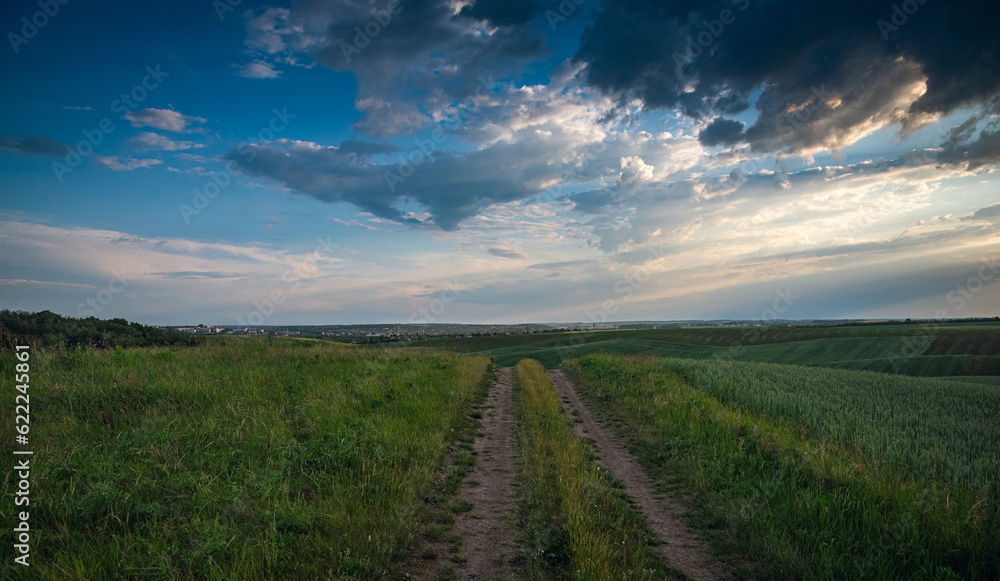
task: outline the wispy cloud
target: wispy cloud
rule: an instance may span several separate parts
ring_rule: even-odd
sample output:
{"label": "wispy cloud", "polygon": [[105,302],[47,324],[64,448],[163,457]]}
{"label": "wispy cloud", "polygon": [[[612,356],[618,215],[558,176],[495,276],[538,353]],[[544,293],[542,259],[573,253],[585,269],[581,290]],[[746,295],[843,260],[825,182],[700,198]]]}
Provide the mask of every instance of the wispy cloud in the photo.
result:
{"label": "wispy cloud", "polygon": [[348,226],[352,226],[359,227],[368,230],[375,231],[379,229],[369,224],[365,224],[355,220],[346,221],[342,219],[336,218],[331,217],[330,220]]}
{"label": "wispy cloud", "polygon": [[141,132],[130,139],[133,144],[148,150],[175,151],[181,151],[191,149],[204,148],[205,144],[189,141],[175,141],[163,135],[151,132]]}
{"label": "wispy cloud", "polygon": [[0,149],[4,149],[28,154],[48,156],[58,156],[66,154],[68,146],[54,139],[42,136],[20,136],[10,136],[0,137]]}
{"label": "wispy cloud", "polygon": [[141,168],[148,168],[162,163],[162,161],[157,159],[145,159],[121,158],[111,156],[107,157],[95,157],[95,161],[99,164],[104,166],[114,171],[130,171]]}
{"label": "wispy cloud", "polygon": [[279,77],[282,73],[274,67],[271,63],[261,60],[256,60],[242,66],[238,69],[237,74],[242,77],[256,79],[271,79]]}
{"label": "wispy cloud", "polygon": [[519,251],[506,248],[490,248],[486,251],[494,256],[511,259],[522,259],[528,256]]}
{"label": "wispy cloud", "polygon": [[201,117],[184,115],[175,110],[148,108],[129,112],[124,116],[136,127],[142,127],[146,126],[173,132],[183,133],[201,131],[200,125],[205,123],[207,119]]}

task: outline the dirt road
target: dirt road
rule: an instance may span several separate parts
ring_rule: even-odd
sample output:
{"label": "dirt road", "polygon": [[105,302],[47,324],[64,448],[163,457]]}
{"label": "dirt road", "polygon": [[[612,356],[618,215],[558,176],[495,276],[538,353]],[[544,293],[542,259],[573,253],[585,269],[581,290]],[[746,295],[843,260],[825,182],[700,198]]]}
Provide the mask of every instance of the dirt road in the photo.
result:
{"label": "dirt road", "polygon": [[665,495],[655,491],[647,479],[639,463],[611,436],[611,432],[598,424],[576,393],[572,384],[561,370],[553,370],[549,372],[553,383],[563,400],[567,414],[576,411],[582,422],[576,425],[577,434],[594,440],[594,451],[600,458],[601,464],[624,483],[626,493],[636,501],[641,513],[651,528],[662,540],[658,547],[667,564],[686,573],[690,577],[705,581],[716,581],[728,578],[711,566],[711,557],[701,541],[677,516],[685,511],[680,505]]}
{"label": "dirt road", "polygon": [[465,538],[462,553],[468,558],[467,563],[458,569],[459,577],[471,579],[516,579],[509,562],[516,550],[515,534],[512,528],[513,517],[514,481],[516,474],[514,438],[514,404],[512,398],[513,368],[503,368],[498,370],[484,407],[480,437],[474,442],[474,448],[478,453],[476,463],[457,495],[473,503],[474,509],[456,519],[454,531]]}
{"label": "dirt road", "polygon": [[[516,467],[515,460],[514,429],[515,421],[512,391],[513,368],[500,368],[497,372],[483,407],[481,425],[473,447],[476,452],[476,462],[464,479],[453,500],[472,503],[471,511],[457,514],[449,536],[456,535],[462,539],[458,554],[465,558],[464,562],[449,563],[443,558],[433,566],[420,565],[412,568],[407,578],[423,581],[451,577],[459,579],[494,580],[512,580],[518,578],[510,563],[517,550],[517,535],[513,529]],[[442,575],[442,569],[452,569],[452,574]]]}

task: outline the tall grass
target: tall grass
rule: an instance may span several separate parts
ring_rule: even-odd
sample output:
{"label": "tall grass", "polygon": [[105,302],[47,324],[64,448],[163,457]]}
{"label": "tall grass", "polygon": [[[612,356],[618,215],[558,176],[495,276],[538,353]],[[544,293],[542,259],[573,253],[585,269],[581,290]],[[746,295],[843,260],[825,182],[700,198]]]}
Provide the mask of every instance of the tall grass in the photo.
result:
{"label": "tall grass", "polygon": [[[651,475],[662,485],[687,493],[699,516],[692,521],[703,527],[718,549],[754,564],[740,574],[758,579],[948,579],[952,578],[993,579],[1000,577],[1000,513],[995,496],[924,479],[919,455],[908,455],[906,438],[919,437],[928,454],[950,453],[948,425],[920,427],[918,418],[948,422],[961,419],[943,407],[956,406],[970,414],[974,404],[989,409],[993,404],[955,384],[935,381],[939,393],[919,389],[908,396],[900,386],[879,390],[871,383],[882,376],[793,367],[616,357],[595,355],[564,364],[589,400],[612,415]],[[871,418],[891,400],[892,417],[910,422],[897,433]],[[974,474],[995,460],[993,456],[966,458]],[[885,446],[885,433],[893,437],[894,446]],[[896,448],[905,452],[888,462]],[[989,454],[985,440],[979,454]],[[983,424],[986,439],[992,424]]]}
{"label": "tall grass", "polygon": [[559,398],[544,369],[537,361],[525,360],[516,366],[516,378],[522,415],[519,434],[522,462],[521,490],[529,552],[527,577],[531,579],[629,580],[646,579],[662,579],[669,573],[649,543],[649,534],[607,472],[601,470],[583,440],[574,435],[566,415],[561,411]]}
{"label": "tall grass", "polygon": [[[451,431],[479,387],[490,361],[486,358],[420,354],[328,346],[280,347],[259,343],[235,342],[193,349],[35,352],[32,359],[32,525],[38,537],[28,577],[47,579],[103,578],[364,579],[395,574],[419,527],[417,516],[452,435]],[[3,566],[4,579],[26,573],[7,562]],[[3,421],[0,438],[13,441],[13,426]],[[3,399],[1,413],[10,418],[13,396]],[[3,357],[2,377],[11,378],[12,362]],[[8,522],[13,502],[4,501],[2,521]]]}

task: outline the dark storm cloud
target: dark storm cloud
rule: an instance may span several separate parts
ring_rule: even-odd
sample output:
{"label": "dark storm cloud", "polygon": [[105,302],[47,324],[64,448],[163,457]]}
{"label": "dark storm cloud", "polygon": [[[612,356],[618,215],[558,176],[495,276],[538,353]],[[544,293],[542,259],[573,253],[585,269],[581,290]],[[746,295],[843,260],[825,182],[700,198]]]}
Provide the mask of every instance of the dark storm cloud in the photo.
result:
{"label": "dark storm cloud", "polygon": [[699,134],[699,141],[706,146],[723,145],[730,145],[738,142],[742,139],[744,126],[742,122],[721,118],[717,118]]}
{"label": "dark storm cloud", "polygon": [[396,147],[389,144],[352,140],[348,140],[341,143],[339,147],[340,151],[344,153],[353,153],[361,155],[371,155],[383,153],[390,153],[396,151]]}
{"label": "dark storm cloud", "polygon": [[[348,202],[381,218],[416,225],[433,225],[445,230],[456,230],[462,221],[493,205],[525,198],[538,193],[538,189],[529,185],[558,175],[559,168],[535,164],[548,146],[544,143],[499,144],[459,156],[449,152],[424,153],[416,149],[405,163],[374,163],[367,154],[357,152],[355,147],[336,147],[289,140],[278,140],[231,150],[225,158],[239,163],[243,172],[250,176],[274,180],[295,191],[329,203]],[[417,202],[431,214],[431,220],[423,221],[403,213],[398,207],[409,201]]]}
{"label": "dark storm cloud", "polygon": [[[529,0],[520,0],[510,3],[493,0],[482,0],[456,15],[452,3],[444,0],[415,0],[392,3],[395,15],[387,11],[390,5],[315,0],[294,5],[292,10],[307,23],[324,23],[321,45],[315,52],[316,60],[334,70],[355,72],[358,84],[356,107],[366,114],[355,124],[355,128],[366,135],[378,137],[411,132],[431,123],[428,113],[468,99],[485,83],[483,79],[517,76],[526,63],[543,56],[547,50],[542,35],[524,24],[539,16],[539,7]],[[489,34],[482,34],[482,23],[500,27]]]}
{"label": "dark storm cloud", "polygon": [[[762,90],[756,103],[758,119],[742,133],[729,120],[713,122],[702,136],[705,144],[749,143],[755,150],[792,152],[820,148],[836,149],[855,141],[863,128],[897,123],[905,134],[939,115],[986,103],[1000,93],[1000,39],[995,24],[1000,18],[1000,5],[993,0],[948,2],[938,0],[807,2],[792,0],[688,0],[666,3],[656,0],[605,1],[602,13],[582,38],[576,58],[587,63],[586,82],[623,98],[640,98],[648,108],[679,107],[692,118],[705,119],[734,114],[748,107],[753,91]],[[969,165],[995,162],[995,134],[970,142]],[[923,80],[927,91],[917,98]]]}
{"label": "dark storm cloud", "polygon": [[970,171],[989,165],[1000,163],[1000,96],[987,107],[970,117],[966,121],[950,130],[940,148],[939,159],[942,163],[955,164],[966,164]]}
{"label": "dark storm cloud", "polygon": [[65,155],[67,151],[67,146],[57,140],[41,136],[8,136],[4,137],[0,137],[0,149],[5,149],[29,154],[49,156],[58,156]]}
{"label": "dark storm cloud", "polygon": [[540,4],[531,0],[478,0],[473,4],[464,6],[458,16],[487,21],[496,26],[518,25],[527,23],[534,19],[540,11]]}

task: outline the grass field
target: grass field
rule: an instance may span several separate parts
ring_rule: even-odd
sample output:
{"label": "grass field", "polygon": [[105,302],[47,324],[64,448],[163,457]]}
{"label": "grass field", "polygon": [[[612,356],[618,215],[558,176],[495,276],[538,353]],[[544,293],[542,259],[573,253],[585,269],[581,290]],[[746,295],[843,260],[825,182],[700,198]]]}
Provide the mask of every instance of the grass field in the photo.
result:
{"label": "grass field", "polygon": [[1000,573],[1000,500],[995,484],[1000,480],[1000,392],[991,387],[956,382],[755,363],[627,358],[595,354],[564,364],[594,408],[605,410],[656,481],[683,496],[698,509],[694,522],[706,531],[719,551],[747,561],[741,576],[763,579],[996,579]]}
{"label": "grass field", "polygon": [[[234,341],[225,345],[183,349],[33,352],[31,362],[32,523],[37,539],[30,570],[3,562],[3,578],[60,579],[131,578],[184,579],[366,579],[399,573],[400,562],[414,543],[424,502],[465,408],[482,390],[489,359],[320,345],[291,347]],[[14,426],[5,420],[0,431],[3,441],[14,441]],[[13,357],[3,355],[2,377],[13,377]],[[3,502],[3,522],[13,522],[13,502]],[[14,396],[3,398],[3,417],[12,417]],[[11,531],[7,527],[1,538],[10,547]]]}
{"label": "grass field", "polygon": [[[348,346],[320,341],[239,339],[182,348],[31,350],[31,519],[35,543],[31,569],[0,565],[4,579],[180,578],[358,579],[401,578],[404,565],[430,539],[462,546],[449,532],[459,502],[450,498],[474,462],[475,404],[483,400],[492,362],[488,357],[437,350],[493,353],[503,366],[515,358],[519,456],[518,516],[523,535],[517,568],[528,579],[683,578],[663,564],[628,499],[574,431],[541,362],[519,359],[540,353],[549,367],[561,363],[592,407],[614,424],[655,482],[695,507],[691,523],[703,531],[742,579],[1000,579],[1000,376],[968,371],[991,369],[996,325],[955,325],[919,337],[911,325],[873,327],[627,331],[524,335],[415,342],[420,349]],[[7,469],[0,519],[14,523],[13,470]],[[0,377],[14,377],[15,357],[0,354]],[[14,417],[13,392],[0,403],[0,413]],[[14,442],[14,424],[1,422],[0,438]],[[10,526],[0,540],[11,544]],[[947,374],[944,378],[900,376]]]}
{"label": "grass field", "polygon": [[701,359],[722,357],[744,360],[884,372],[915,376],[1000,375],[1000,324],[951,324],[928,327],[912,324],[830,327],[807,326],[762,328],[693,328],[629,331],[599,331],[531,334],[424,340],[402,344],[414,347],[426,347],[466,353],[487,353],[493,355],[500,366],[513,366],[522,358],[534,358],[548,368],[555,368],[565,359],[596,353]]}

